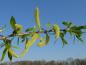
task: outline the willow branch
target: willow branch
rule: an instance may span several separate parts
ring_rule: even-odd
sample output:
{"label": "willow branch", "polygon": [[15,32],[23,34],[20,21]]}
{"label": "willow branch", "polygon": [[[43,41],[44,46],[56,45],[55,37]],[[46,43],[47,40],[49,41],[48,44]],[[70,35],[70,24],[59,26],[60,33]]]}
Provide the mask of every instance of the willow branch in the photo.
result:
{"label": "willow branch", "polygon": [[[7,38],[18,36],[28,35],[32,33],[34,33],[32,32],[22,32],[18,34],[15,34],[13,33],[7,36],[0,35],[0,40],[9,39]],[[40,34],[45,33],[53,32],[53,30],[51,28],[50,30],[38,31],[35,32],[36,33]],[[67,29],[62,29],[59,31],[65,31]]]}

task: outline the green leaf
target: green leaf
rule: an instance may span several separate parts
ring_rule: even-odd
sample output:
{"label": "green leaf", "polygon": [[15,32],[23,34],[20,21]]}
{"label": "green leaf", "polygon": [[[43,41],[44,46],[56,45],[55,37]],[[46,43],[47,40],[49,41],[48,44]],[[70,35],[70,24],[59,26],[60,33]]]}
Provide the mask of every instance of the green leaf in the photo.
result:
{"label": "green leaf", "polygon": [[20,36],[20,39],[18,36],[18,44],[21,43],[23,43],[29,35],[24,35]]}
{"label": "green leaf", "polygon": [[76,35],[76,37],[79,41],[83,42],[82,37],[81,39],[81,35]]}
{"label": "green leaf", "polygon": [[61,32],[60,37],[63,43],[63,46],[68,44],[68,43],[64,37],[64,33],[62,33]]}
{"label": "green leaf", "polygon": [[23,37],[21,41],[22,43],[27,39],[25,37],[24,38]]}
{"label": "green leaf", "polygon": [[48,33],[46,33],[46,44],[45,42],[46,46],[50,40],[50,35],[49,37]]}
{"label": "green leaf", "polygon": [[12,16],[10,20],[10,24],[13,29],[15,29],[15,26],[16,22],[14,17]]}
{"label": "green leaf", "polygon": [[[62,35],[63,38],[66,34],[68,32],[65,30],[63,31],[62,32],[63,37]],[[54,44],[56,44],[56,43],[58,40],[56,37]],[[59,37],[61,36],[61,33],[58,34],[60,34]]]}
{"label": "green leaf", "polygon": [[76,26],[72,26],[69,30],[68,32],[73,35],[76,35],[81,37],[82,35],[82,30],[80,30],[84,27],[80,26],[81,27]]}
{"label": "green leaf", "polygon": [[82,30],[80,29],[85,29],[85,26],[74,26],[70,28],[69,32],[76,36],[76,37],[79,41],[83,42],[82,37],[81,39],[82,35]]}
{"label": "green leaf", "polygon": [[68,44],[66,40],[64,39],[66,38],[62,38],[63,46],[67,44]]}
{"label": "green leaf", "polygon": [[53,27],[52,26],[50,22],[49,22],[45,25],[49,28]]}
{"label": "green leaf", "polygon": [[73,32],[69,31],[70,35],[73,36],[75,34]]}
{"label": "green leaf", "polygon": [[84,29],[86,29],[86,25],[85,25],[81,27]]}
{"label": "green leaf", "polygon": [[12,60],[12,56],[9,52],[8,50],[8,57],[10,60],[11,61]]}
{"label": "green leaf", "polygon": [[26,29],[26,32],[29,32],[34,30],[34,28],[30,28]]}
{"label": "green leaf", "polygon": [[82,26],[79,26],[76,28],[81,29],[86,29],[86,25]]}
{"label": "green leaf", "polygon": [[69,29],[74,31],[78,30],[76,31],[81,31],[82,29],[86,29],[86,25],[82,26],[73,26]]}
{"label": "green leaf", "polygon": [[3,60],[6,54],[7,50],[7,48],[5,48],[2,54],[2,58],[0,60],[1,62]]}
{"label": "green leaf", "polygon": [[34,26],[35,27],[27,28],[25,32],[27,32],[36,31],[36,27]]}
{"label": "green leaf", "polygon": [[11,40],[7,39],[5,41],[4,39],[5,46],[8,50],[11,46]]}
{"label": "green leaf", "polygon": [[11,48],[9,49],[8,50],[9,54],[14,57],[18,58],[19,57]]}
{"label": "green leaf", "polygon": [[61,23],[69,28],[72,24],[73,23],[69,22],[63,21],[63,23]]}
{"label": "green leaf", "polygon": [[8,50],[11,46],[11,44],[7,43],[5,45]]}

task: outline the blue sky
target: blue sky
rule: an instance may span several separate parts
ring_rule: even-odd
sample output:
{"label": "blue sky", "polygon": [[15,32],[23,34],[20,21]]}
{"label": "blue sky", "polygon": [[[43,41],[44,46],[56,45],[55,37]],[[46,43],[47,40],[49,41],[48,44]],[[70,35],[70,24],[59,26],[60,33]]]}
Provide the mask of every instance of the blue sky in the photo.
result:
{"label": "blue sky", "polygon": [[[62,23],[62,21],[70,21],[77,25],[86,25],[86,0],[0,0],[0,26],[5,24],[7,25],[7,29],[6,27],[4,34],[7,35],[11,33],[12,29],[10,27],[10,23],[9,23],[11,16],[14,16],[16,19],[17,23],[22,24],[25,30],[28,27],[34,26],[35,25],[34,14],[34,9],[37,7],[39,7],[40,11],[40,17],[42,26],[45,28],[45,24],[49,22],[53,24],[57,23],[59,26],[63,28]],[[54,41],[54,36],[51,35],[51,39],[48,46],[46,46],[42,48],[37,47],[37,43],[32,46],[30,50],[23,58],[15,59],[16,58],[12,59],[15,61],[26,60],[62,60],[66,59],[70,57],[77,58],[86,58],[86,54],[85,49],[86,51],[86,45],[85,43],[86,41],[83,43],[78,42],[80,41],[76,41],[76,44],[73,44],[73,41],[71,37],[69,36],[67,36],[67,39],[69,43],[70,44],[62,48],[62,43],[60,39],[58,39],[57,43],[54,47],[53,43]],[[83,36],[85,40],[86,38],[85,33]],[[8,61],[7,56],[4,61]],[[23,47],[22,44],[21,47]],[[1,58],[1,53],[0,56]]]}

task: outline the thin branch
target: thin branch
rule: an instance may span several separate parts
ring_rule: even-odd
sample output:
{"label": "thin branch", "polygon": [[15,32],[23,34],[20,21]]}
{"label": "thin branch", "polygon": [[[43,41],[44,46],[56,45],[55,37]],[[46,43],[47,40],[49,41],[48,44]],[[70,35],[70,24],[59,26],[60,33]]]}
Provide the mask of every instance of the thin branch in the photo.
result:
{"label": "thin branch", "polygon": [[[18,36],[28,35],[34,32],[21,32],[22,33],[16,34],[13,33],[7,36],[0,35],[0,40],[3,40],[11,37]],[[51,28],[50,30],[38,31],[35,32],[36,33],[41,34],[42,33],[53,32],[53,30]],[[62,29],[59,31],[65,31],[67,29]]]}

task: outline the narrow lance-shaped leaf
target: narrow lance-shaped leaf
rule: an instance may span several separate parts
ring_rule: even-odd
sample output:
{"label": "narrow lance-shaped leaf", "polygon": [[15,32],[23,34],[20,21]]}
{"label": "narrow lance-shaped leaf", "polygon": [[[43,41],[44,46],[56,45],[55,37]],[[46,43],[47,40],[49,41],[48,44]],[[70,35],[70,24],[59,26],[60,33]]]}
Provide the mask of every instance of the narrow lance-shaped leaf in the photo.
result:
{"label": "narrow lance-shaped leaf", "polygon": [[32,28],[30,28],[26,29],[26,32],[29,32],[34,30],[33,26]]}
{"label": "narrow lance-shaped leaf", "polygon": [[70,32],[74,34],[72,35],[75,35],[77,39],[81,41],[82,43],[83,41],[81,37],[82,37],[82,32],[83,34],[82,29],[85,29],[85,26],[74,26],[70,28],[69,31]]}
{"label": "narrow lance-shaped leaf", "polygon": [[7,50],[7,48],[5,48],[2,54],[2,58],[0,60],[1,62],[3,60],[6,54]]}
{"label": "narrow lance-shaped leaf", "polygon": [[62,25],[63,23],[67,28],[71,27],[72,23],[70,22],[63,21]]}
{"label": "narrow lance-shaped leaf", "polygon": [[49,21],[46,25],[46,27],[51,28],[52,26],[50,22]]}
{"label": "narrow lance-shaped leaf", "polygon": [[75,26],[75,27],[77,30],[86,29],[86,25],[82,25],[84,26]]}
{"label": "narrow lance-shaped leaf", "polygon": [[60,38],[62,39],[63,45],[63,46],[67,44],[68,44],[64,37]]}
{"label": "narrow lance-shaped leaf", "polygon": [[16,22],[14,17],[12,16],[10,20],[10,24],[13,29],[15,29],[15,26]]}
{"label": "narrow lance-shaped leaf", "polygon": [[19,56],[10,48],[8,51],[11,56],[18,58]]}
{"label": "narrow lance-shaped leaf", "polygon": [[5,46],[7,49],[11,48],[11,40],[5,40]]}
{"label": "narrow lance-shaped leaf", "polygon": [[11,61],[12,60],[12,56],[8,50],[8,57],[10,60]]}
{"label": "narrow lance-shaped leaf", "polygon": [[36,27],[34,26],[35,27],[28,28],[24,31],[28,32],[36,32]]}
{"label": "narrow lance-shaped leaf", "polygon": [[1,62],[3,60],[6,54],[6,53],[11,46],[11,40],[4,40],[5,45],[4,43],[5,47],[5,48],[3,52],[2,57],[0,60]]}
{"label": "narrow lance-shaped leaf", "polygon": [[77,35],[76,34],[76,38],[80,41],[83,42],[82,38]]}
{"label": "narrow lance-shaped leaf", "polygon": [[64,33],[61,32],[60,35],[61,41],[62,39],[63,46],[67,44],[68,44],[68,43],[64,37]]}
{"label": "narrow lance-shaped leaf", "polygon": [[10,23],[11,27],[16,31],[14,32],[20,33],[22,30],[22,25],[18,24],[16,24],[15,18],[12,16],[10,20]]}
{"label": "narrow lance-shaped leaf", "polygon": [[41,30],[40,20],[39,15],[39,8],[36,8],[35,11],[35,16],[34,14],[35,18],[36,24],[39,30]]}

